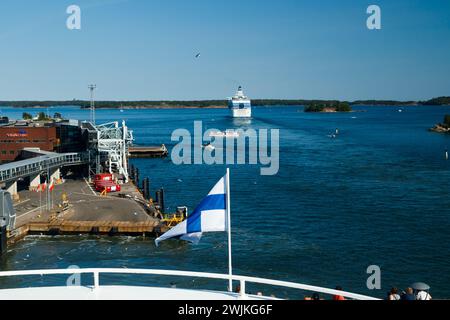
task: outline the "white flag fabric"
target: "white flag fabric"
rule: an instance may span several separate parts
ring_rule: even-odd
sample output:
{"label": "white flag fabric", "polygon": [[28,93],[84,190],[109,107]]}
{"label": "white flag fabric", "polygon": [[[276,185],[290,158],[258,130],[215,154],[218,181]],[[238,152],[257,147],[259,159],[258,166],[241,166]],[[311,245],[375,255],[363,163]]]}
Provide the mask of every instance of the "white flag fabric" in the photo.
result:
{"label": "white flag fabric", "polygon": [[226,176],[220,180],[202,201],[188,218],[155,240],[157,247],[161,241],[176,237],[196,244],[200,241],[201,237],[204,232],[222,232],[227,231],[226,212]]}

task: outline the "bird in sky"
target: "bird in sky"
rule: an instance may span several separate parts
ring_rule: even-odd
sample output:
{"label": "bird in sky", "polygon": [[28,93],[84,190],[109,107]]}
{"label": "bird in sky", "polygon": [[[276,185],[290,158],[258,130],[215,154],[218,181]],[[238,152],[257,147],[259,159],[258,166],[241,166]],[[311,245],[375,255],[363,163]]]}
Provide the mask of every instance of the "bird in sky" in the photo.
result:
{"label": "bird in sky", "polygon": [[201,53],[197,53],[195,56],[195,58],[199,58],[201,55]]}

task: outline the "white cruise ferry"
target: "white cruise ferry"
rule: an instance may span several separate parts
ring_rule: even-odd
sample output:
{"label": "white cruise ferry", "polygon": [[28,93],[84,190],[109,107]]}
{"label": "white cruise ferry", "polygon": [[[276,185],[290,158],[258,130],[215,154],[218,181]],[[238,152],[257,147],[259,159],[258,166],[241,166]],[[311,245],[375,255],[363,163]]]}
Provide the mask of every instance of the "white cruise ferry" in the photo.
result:
{"label": "white cruise ferry", "polygon": [[229,108],[231,109],[233,118],[249,118],[252,116],[252,112],[251,101],[248,97],[244,95],[243,90],[241,86],[239,86],[238,90],[236,94],[236,95],[229,99]]}

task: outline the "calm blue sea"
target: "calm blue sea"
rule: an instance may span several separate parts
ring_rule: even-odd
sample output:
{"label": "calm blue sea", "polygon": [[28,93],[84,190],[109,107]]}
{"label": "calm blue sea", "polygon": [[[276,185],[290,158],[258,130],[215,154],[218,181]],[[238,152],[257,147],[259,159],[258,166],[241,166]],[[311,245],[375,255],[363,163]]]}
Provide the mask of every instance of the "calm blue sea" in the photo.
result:
{"label": "calm blue sea", "polygon": [[[260,176],[258,166],[233,166],[231,179],[232,197],[233,253],[235,273],[304,283],[328,287],[342,286],[346,290],[383,297],[392,285],[404,288],[416,281],[426,281],[432,288],[431,292],[434,297],[450,298],[450,197],[449,193],[450,161],[445,161],[444,152],[450,145],[450,136],[426,131],[450,112],[449,107],[406,107],[401,114],[396,107],[361,107],[351,114],[306,114],[301,107],[287,107],[255,108],[253,121],[244,124],[232,121],[226,110],[126,110],[122,113],[117,110],[98,110],[98,123],[124,119],[133,130],[137,144],[165,144],[173,147],[170,137],[173,130],[179,128],[193,129],[193,120],[203,120],[205,128],[232,129],[237,127],[280,129],[280,170],[277,176]],[[159,268],[227,273],[226,234],[206,234],[198,247],[177,241],[169,241],[156,248],[151,239],[72,237],[30,237],[10,248],[8,254],[1,258],[1,270],[48,268],[65,268],[71,265],[86,267]],[[141,169],[141,176],[150,176],[152,189],[165,187],[167,204],[172,210],[178,205],[187,205],[192,209],[224,173],[225,166],[190,165],[174,166],[169,159],[141,159],[132,162]],[[226,283],[195,280],[156,278],[143,278],[138,282],[164,285],[173,282],[182,287],[208,287],[224,290]],[[368,291],[366,268],[371,265],[379,265],[382,271],[382,291]],[[66,108],[51,108],[50,112],[61,112],[66,118],[87,119],[90,111]],[[286,290],[250,287],[268,294],[294,298],[300,296]],[[24,109],[1,108],[2,115],[20,118]],[[335,139],[328,137],[338,127],[341,134]],[[20,285],[28,285],[31,279],[19,280]],[[125,283],[125,278],[115,277],[116,281]]]}

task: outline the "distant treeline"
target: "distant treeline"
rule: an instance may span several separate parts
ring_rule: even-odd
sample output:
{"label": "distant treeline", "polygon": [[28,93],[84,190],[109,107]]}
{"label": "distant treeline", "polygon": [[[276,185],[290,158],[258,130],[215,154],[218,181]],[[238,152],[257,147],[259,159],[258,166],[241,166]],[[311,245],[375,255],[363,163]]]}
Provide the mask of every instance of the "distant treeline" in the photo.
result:
{"label": "distant treeline", "polygon": [[[226,107],[228,103],[227,100],[201,100],[197,101],[95,101],[96,108],[158,108],[165,107],[169,108],[182,107],[196,107],[200,108],[215,107]],[[87,108],[91,105],[89,101],[77,100],[71,100],[69,101],[0,101],[0,107],[8,106],[26,108],[44,107],[65,106],[78,106],[82,108]],[[450,97],[439,97],[426,101],[413,101],[367,100],[359,100],[347,103],[351,105],[426,105],[450,105]],[[341,102],[337,100],[302,100],[258,99],[254,99],[251,103],[255,106],[270,106],[319,105],[333,105]]]}
{"label": "distant treeline", "polygon": [[430,100],[422,102],[421,104],[426,105],[450,105],[450,97],[437,97],[439,98],[434,98]]}
{"label": "distant treeline", "polygon": [[424,103],[423,102],[415,101],[405,101],[385,100],[359,100],[349,103],[352,105],[367,105],[378,106],[376,105],[382,106],[384,105],[389,106],[391,105],[402,106],[423,105]]}
{"label": "distant treeline", "polygon": [[[155,107],[175,107],[179,106],[192,107],[227,106],[227,101],[223,100],[203,100],[201,101],[95,101],[96,108],[122,108]],[[78,106],[82,108],[90,108],[90,101],[78,100],[71,100],[69,101],[0,101],[0,106],[8,106],[26,108],[44,107],[63,106]]]}

